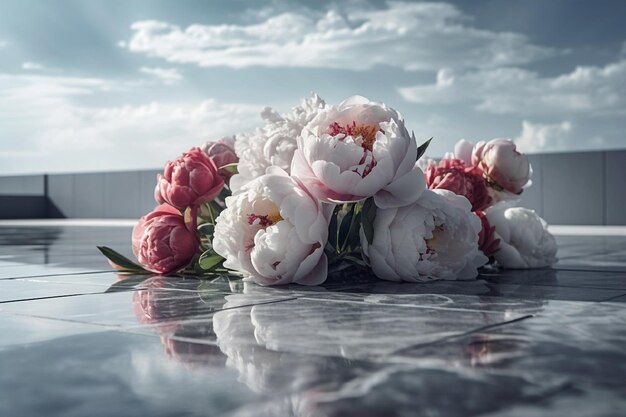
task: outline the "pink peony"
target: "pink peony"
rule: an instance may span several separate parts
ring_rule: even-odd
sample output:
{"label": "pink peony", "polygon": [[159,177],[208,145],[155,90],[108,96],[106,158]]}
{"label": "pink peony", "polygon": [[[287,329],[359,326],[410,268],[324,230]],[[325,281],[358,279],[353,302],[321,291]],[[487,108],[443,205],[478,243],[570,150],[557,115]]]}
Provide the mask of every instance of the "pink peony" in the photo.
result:
{"label": "pink peony", "polygon": [[157,185],[155,189],[155,200],[161,204],[165,203],[182,210],[190,206],[197,206],[212,200],[221,192],[224,182],[214,161],[204,152],[199,148],[193,148],[174,161],[167,163],[163,174],[157,177]]}
{"label": "pink peony", "polygon": [[139,323],[145,325],[157,325],[155,328],[161,333],[173,333],[178,325],[178,322],[173,319],[180,316],[180,312],[171,308],[163,308],[163,304],[167,305],[168,299],[170,304],[174,304],[170,293],[166,291],[159,291],[162,287],[159,285],[154,285],[154,278],[156,278],[158,283],[162,283],[163,277],[153,277],[147,281],[147,288],[142,288],[134,292],[133,297],[132,308]]}
{"label": "pink peony", "polygon": [[133,252],[140,264],[150,271],[163,275],[180,270],[189,264],[198,249],[199,242],[194,231],[188,229],[180,212],[174,208],[163,203],[153,211],[140,219],[132,232],[132,244]]}
{"label": "pink peony", "polygon": [[478,240],[479,249],[487,256],[491,255],[499,249],[500,239],[496,238],[496,227],[491,225],[484,212],[482,211],[475,211],[474,213],[480,218],[481,222],[481,230],[479,234],[479,242]]}
{"label": "pink peony", "polygon": [[474,147],[471,158],[473,164],[482,170],[490,185],[497,190],[502,189],[515,194],[520,194],[524,185],[528,183],[532,172],[528,158],[523,154],[517,151],[516,146],[510,139],[494,139],[488,142],[478,142]]}
{"label": "pink peony", "polygon": [[225,169],[220,169],[224,166],[238,162],[238,158],[234,150],[234,138],[226,137],[213,142],[207,142],[203,147],[204,151],[219,169],[219,173],[224,180],[228,180],[234,174]]}
{"label": "pink peony", "polygon": [[426,167],[425,172],[426,183],[429,189],[445,189],[467,198],[472,205],[472,211],[483,210],[491,204],[492,200],[490,196],[484,179],[481,170],[475,167],[466,167],[466,165],[461,159],[442,159],[437,166],[433,161]]}

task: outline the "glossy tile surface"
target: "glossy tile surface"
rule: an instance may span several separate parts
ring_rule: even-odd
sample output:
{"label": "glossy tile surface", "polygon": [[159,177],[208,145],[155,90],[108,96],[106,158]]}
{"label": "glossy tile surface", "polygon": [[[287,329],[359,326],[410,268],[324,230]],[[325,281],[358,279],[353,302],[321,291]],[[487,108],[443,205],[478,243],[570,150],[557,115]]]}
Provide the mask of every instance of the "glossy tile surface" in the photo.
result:
{"label": "glossy tile surface", "polygon": [[0,416],[414,416],[626,416],[626,236],[558,236],[560,261],[554,269],[531,271],[484,270],[477,281],[398,284],[377,280],[370,276],[336,276],[320,287],[265,288],[223,278],[210,282],[193,279],[150,277],[118,277],[94,248],[101,243],[129,253],[129,227],[62,226],[45,227],[0,226]]}

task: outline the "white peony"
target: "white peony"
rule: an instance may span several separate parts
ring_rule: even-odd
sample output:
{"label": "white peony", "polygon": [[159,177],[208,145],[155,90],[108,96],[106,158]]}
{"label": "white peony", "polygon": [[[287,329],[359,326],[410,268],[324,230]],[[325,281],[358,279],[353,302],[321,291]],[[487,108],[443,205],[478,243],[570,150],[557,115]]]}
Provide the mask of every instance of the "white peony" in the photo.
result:
{"label": "white peony", "polygon": [[548,232],[546,222],[532,210],[521,207],[512,207],[505,203],[500,203],[484,211],[489,223],[496,228],[496,237],[500,239],[499,249],[493,255],[498,263],[505,268],[523,269],[547,267],[557,262],[557,247],[555,238]]}
{"label": "white peony", "polygon": [[472,163],[483,171],[485,177],[493,188],[500,189],[515,194],[521,194],[524,187],[530,186],[530,178],[532,175],[532,169],[527,156],[517,151],[515,143],[510,139],[498,138],[487,142],[481,141],[476,144],[472,152]]}
{"label": "white peony", "polygon": [[478,235],[481,229],[481,220],[471,212],[471,205],[466,198],[445,190],[426,190],[414,204],[399,208],[377,210],[374,225],[374,235],[372,245],[368,243],[363,231],[361,229],[361,241],[363,249],[376,276],[385,280],[419,282],[443,279],[448,280],[474,279],[477,275],[477,268],[485,264],[488,259],[478,250]]}
{"label": "white peony", "polygon": [[268,166],[277,166],[289,173],[294,152],[297,146],[296,139],[300,134],[304,126],[317,115],[319,111],[325,107],[325,102],[317,94],[313,94],[303,101],[300,106],[293,108],[291,114],[281,115],[269,107],[264,109],[261,115],[266,124],[263,128],[257,129],[254,133],[237,135],[234,149],[239,158],[238,173],[230,179],[230,186],[233,192],[237,192],[248,182],[264,174]]}
{"label": "white peony", "polygon": [[217,217],[213,243],[214,250],[225,259],[224,266],[229,269],[242,272],[260,285],[275,285],[293,283],[316,285],[325,281],[327,274],[327,258],[323,251],[328,237],[328,221],[323,212],[321,203],[293,178],[277,167],[270,167],[266,174],[246,184],[238,194],[226,198],[226,209]]}
{"label": "white peony", "polygon": [[306,126],[297,140],[298,147],[292,160],[291,174],[301,179],[319,199],[329,202],[347,202],[358,201],[373,196],[377,206],[384,208],[404,206],[416,201],[425,188],[424,176],[420,169],[416,167],[417,147],[414,135],[408,133],[403,120],[399,113],[383,104],[372,102],[363,97],[355,96],[347,99],[338,105],[326,107]]}
{"label": "white peony", "polygon": [[520,201],[520,195],[524,189],[531,186],[532,167],[529,162],[527,156],[518,152],[514,143],[508,139],[494,139],[488,142],[480,141],[475,144],[463,139],[455,144],[454,152],[451,157],[464,161],[467,166],[476,166],[483,172],[491,199],[493,204],[500,202],[507,202],[514,205]]}

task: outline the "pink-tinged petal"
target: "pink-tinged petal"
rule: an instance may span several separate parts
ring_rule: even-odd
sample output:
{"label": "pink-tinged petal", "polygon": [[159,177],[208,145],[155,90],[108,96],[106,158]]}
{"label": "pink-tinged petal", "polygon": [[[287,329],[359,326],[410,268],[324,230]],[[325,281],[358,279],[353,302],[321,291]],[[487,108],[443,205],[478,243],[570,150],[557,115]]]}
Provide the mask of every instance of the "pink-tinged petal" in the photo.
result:
{"label": "pink-tinged petal", "polygon": [[214,142],[209,142],[203,146],[203,150],[214,163],[219,170],[219,175],[226,181],[230,179],[233,174],[227,170],[221,168],[230,164],[237,163],[239,159],[236,154],[234,148],[234,137],[231,138],[223,138]]}
{"label": "pink-tinged petal", "polygon": [[333,203],[338,202],[358,201],[363,199],[359,197],[355,198],[352,194],[337,192],[331,189],[316,176],[306,161],[300,150],[295,151],[291,168],[292,175],[298,179],[302,184],[306,186],[307,190],[317,198],[325,202]]}
{"label": "pink-tinged petal", "polygon": [[315,177],[308,162],[305,158],[303,152],[298,148],[294,153],[294,154],[290,171],[293,176],[299,179],[305,183],[310,179]]}
{"label": "pink-tinged petal", "polygon": [[340,172],[339,167],[332,163],[323,161],[315,161],[312,165],[312,169],[315,174],[315,178],[319,180],[328,191],[324,199],[333,198],[331,195],[353,195],[355,188],[363,178],[355,172],[349,171]]}
{"label": "pink-tinged petal", "polygon": [[482,160],[482,156],[484,148],[486,144],[486,141],[478,141],[474,146],[472,151],[471,160],[471,164],[474,166],[478,166]]}

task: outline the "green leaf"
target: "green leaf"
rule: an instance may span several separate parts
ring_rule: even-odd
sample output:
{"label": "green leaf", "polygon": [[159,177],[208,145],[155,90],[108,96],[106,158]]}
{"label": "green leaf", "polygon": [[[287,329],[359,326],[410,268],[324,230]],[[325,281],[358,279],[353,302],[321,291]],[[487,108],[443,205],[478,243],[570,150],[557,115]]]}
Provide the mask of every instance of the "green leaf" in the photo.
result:
{"label": "green leaf", "polygon": [[229,188],[225,186],[221,191],[217,198],[216,199],[220,201],[225,201],[226,198],[232,195],[232,194]]}
{"label": "green leaf", "polygon": [[137,275],[135,276],[130,276],[127,278],[118,281],[111,285],[105,292],[106,293],[119,292],[128,291],[133,289],[139,284],[150,277],[147,275]]}
{"label": "green leaf", "polygon": [[119,266],[125,270],[130,271],[149,272],[142,267],[114,250],[105,246],[97,246],[98,250],[107,258],[114,264]]}
{"label": "green leaf", "polygon": [[361,225],[361,219],[362,215],[360,209],[354,216],[351,228],[348,234],[348,244],[347,246],[349,250],[357,249],[360,244],[360,236],[359,229]]}
{"label": "green leaf", "polygon": [[433,138],[431,136],[431,138],[418,147],[417,157],[416,160],[418,160],[423,156],[431,142]]}
{"label": "green leaf", "polygon": [[223,207],[214,200],[213,200],[209,202],[209,207],[212,212],[213,216],[213,217],[215,220],[224,209]]}
{"label": "green leaf", "polygon": [[330,244],[331,245],[333,249],[337,247],[337,216],[338,208],[335,208],[330,220],[328,232],[328,244]]}
{"label": "green leaf", "polygon": [[205,236],[212,237],[213,237],[215,226],[212,224],[207,222],[207,223],[200,224],[197,229],[198,233]]}
{"label": "green leaf", "polygon": [[371,245],[373,241],[374,235],[374,222],[376,215],[376,208],[373,197],[369,197],[363,204],[361,220],[361,225],[368,243]]}
{"label": "green leaf", "polygon": [[367,266],[365,262],[363,260],[353,256],[348,256],[344,257],[345,260],[362,267],[366,267]]}
{"label": "green leaf", "polygon": [[232,163],[230,164],[229,164],[219,167],[220,171],[222,169],[232,174],[237,174],[238,172],[238,163]]}
{"label": "green leaf", "polygon": [[328,273],[329,275],[338,273],[338,272],[342,271],[351,267],[352,265],[351,263],[343,260],[339,261],[332,264],[328,266]]}
{"label": "green leaf", "polygon": [[217,254],[211,249],[209,249],[202,254],[199,259],[198,262],[199,267],[204,271],[209,271],[220,265],[223,262],[224,258]]}
{"label": "green leaf", "polygon": [[343,218],[339,227],[338,240],[339,248],[344,249],[347,243],[347,239],[349,238],[349,234],[353,221],[354,213],[353,215],[354,209],[354,204],[352,204],[349,210]]}

